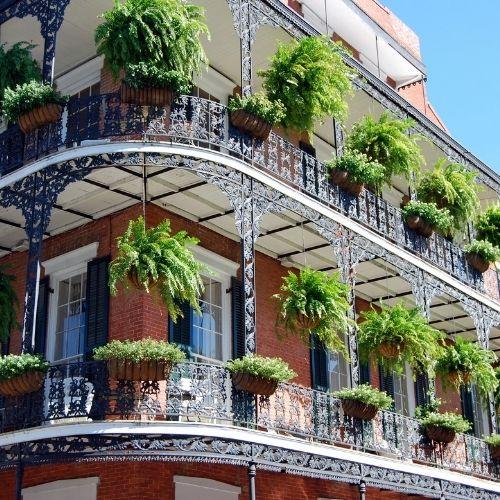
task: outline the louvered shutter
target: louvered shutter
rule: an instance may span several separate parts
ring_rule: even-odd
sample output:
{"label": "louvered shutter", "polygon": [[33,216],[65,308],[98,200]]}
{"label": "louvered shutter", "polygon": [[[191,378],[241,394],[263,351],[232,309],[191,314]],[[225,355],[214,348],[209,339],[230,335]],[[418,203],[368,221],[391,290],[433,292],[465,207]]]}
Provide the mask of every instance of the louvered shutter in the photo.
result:
{"label": "louvered shutter", "polygon": [[394,377],[393,373],[386,373],[379,365],[380,385],[380,389],[385,392],[394,399],[395,394],[394,385]]}
{"label": "louvered shutter", "polygon": [[421,406],[425,405],[429,403],[429,397],[428,393],[429,389],[429,379],[427,373],[420,373],[416,376],[415,385],[415,400],[416,406]]}
{"label": "louvered shutter", "polygon": [[48,319],[49,297],[50,289],[49,282],[50,284],[49,276],[47,276],[41,280],[40,280],[38,293],[37,308],[35,324],[34,352],[37,354],[45,354],[46,348],[47,327]]}
{"label": "louvered shutter", "polygon": [[86,341],[85,354],[89,357],[91,356],[94,348],[106,344],[108,339],[109,311],[108,265],[109,265],[109,257],[104,257],[90,261],[87,266],[87,279],[86,302],[87,313],[86,318]]}
{"label": "louvered shutter", "polygon": [[233,355],[233,359],[244,357],[246,351],[245,340],[245,316],[244,303],[245,305],[244,288],[242,282],[235,277],[231,277],[231,299],[232,331],[232,338],[233,346],[232,351]]}
{"label": "louvered shutter", "polygon": [[311,347],[310,351],[311,365],[311,375],[312,385],[314,389],[325,391],[329,389],[328,364],[328,354],[323,344],[314,333],[311,336]]}
{"label": "louvered shutter", "polygon": [[1,355],[5,355],[4,356],[9,354],[10,346],[10,337],[5,341],[1,343]]}
{"label": "louvered shutter", "polygon": [[364,362],[360,363],[359,368],[360,374],[359,383],[362,384],[370,383],[370,370],[369,363],[367,362]]}
{"label": "louvered shutter", "polygon": [[177,344],[187,353],[189,353],[191,345],[193,322],[193,316],[194,312],[189,303],[185,302],[180,305],[183,317],[179,316],[175,324],[169,316],[169,341]]}
{"label": "louvered shutter", "polygon": [[462,416],[472,424],[472,429],[474,429],[475,425],[474,407],[473,396],[472,390],[468,387],[461,387],[460,391],[461,399],[462,412]]}

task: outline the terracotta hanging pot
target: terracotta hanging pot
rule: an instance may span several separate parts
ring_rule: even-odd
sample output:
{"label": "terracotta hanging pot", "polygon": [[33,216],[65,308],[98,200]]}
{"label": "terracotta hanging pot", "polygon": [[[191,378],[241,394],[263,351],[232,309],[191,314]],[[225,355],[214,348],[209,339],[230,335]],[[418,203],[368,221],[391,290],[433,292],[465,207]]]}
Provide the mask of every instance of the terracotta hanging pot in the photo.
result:
{"label": "terracotta hanging pot", "polygon": [[486,272],[489,268],[489,262],[486,261],[476,253],[470,253],[466,254],[466,259],[470,266],[477,270],[478,272],[482,273]]}
{"label": "terracotta hanging pot", "polygon": [[435,425],[430,425],[425,428],[425,432],[428,438],[435,442],[440,443],[446,444],[450,443],[454,440],[456,435],[455,431],[451,430],[447,428]]}
{"label": "terracotta hanging pot", "polygon": [[31,393],[39,390],[43,385],[45,377],[45,372],[35,371],[28,371],[12,379],[0,381],[0,396],[17,396]]}
{"label": "terracotta hanging pot", "polygon": [[139,362],[135,362],[127,360],[117,359],[108,359],[108,372],[110,378],[116,380],[139,381],[159,381],[168,379],[172,368],[172,363],[170,362],[153,360],[144,360]]}
{"label": "terracotta hanging pot", "polygon": [[298,313],[297,316],[296,321],[299,326],[302,330],[311,332],[312,331],[317,327],[320,321],[318,318],[311,318],[301,313]]}
{"label": "terracotta hanging pot", "polygon": [[[136,289],[140,290],[144,290],[145,288],[142,283],[139,279],[137,270],[134,266],[128,273],[127,277],[129,281]],[[158,280],[154,280],[150,277],[148,280],[148,287],[150,290],[156,287],[158,283]]]}
{"label": "terracotta hanging pot", "polygon": [[61,105],[53,103],[49,103],[22,114],[18,117],[18,123],[21,130],[26,134],[30,133],[37,129],[58,121],[61,117],[63,109]]}
{"label": "terracotta hanging pot", "polygon": [[398,357],[401,352],[404,348],[404,343],[394,343],[384,342],[380,344],[379,349],[380,354],[385,358],[390,359],[394,359]]}
{"label": "terracotta hanging pot", "polygon": [[454,386],[458,387],[460,384],[460,382],[465,385],[466,385],[470,382],[471,376],[472,375],[470,372],[462,371],[450,371],[448,374],[448,379],[450,383]]}
{"label": "terracotta hanging pot", "polygon": [[429,238],[432,234],[434,230],[431,225],[424,221],[420,216],[413,215],[408,216],[406,221],[409,227],[425,238]]}
{"label": "terracotta hanging pot", "polygon": [[342,407],[344,414],[350,417],[359,419],[364,420],[373,420],[375,417],[378,411],[377,407],[361,402],[357,400],[347,399],[342,399]]}
{"label": "terracotta hanging pot", "polygon": [[360,184],[350,181],[348,172],[343,170],[333,169],[330,174],[330,181],[335,185],[340,187],[349,193],[357,197],[361,195],[365,188],[365,184]]}
{"label": "terracotta hanging pot", "polygon": [[122,82],[120,90],[121,101],[126,104],[132,104],[142,106],[152,106],[170,108],[175,98],[176,93],[170,89],[165,87],[147,87],[139,89],[129,86],[126,82]]}
{"label": "terracotta hanging pot", "polygon": [[272,127],[273,126],[261,118],[242,109],[230,113],[230,118],[231,124],[241,132],[246,134],[255,139],[260,140],[265,140],[269,137]]}
{"label": "terracotta hanging pot", "polygon": [[269,397],[277,391],[278,381],[260,377],[244,372],[236,372],[232,374],[232,379],[234,386],[237,390],[249,392],[256,395],[260,395]]}

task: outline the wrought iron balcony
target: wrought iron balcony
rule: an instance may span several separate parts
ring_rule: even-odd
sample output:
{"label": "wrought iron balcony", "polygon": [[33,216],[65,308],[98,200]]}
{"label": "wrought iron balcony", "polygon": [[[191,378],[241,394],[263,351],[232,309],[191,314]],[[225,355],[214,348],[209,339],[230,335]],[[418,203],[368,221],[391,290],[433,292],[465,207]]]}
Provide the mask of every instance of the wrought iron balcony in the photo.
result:
{"label": "wrought iron balcony", "polygon": [[500,297],[499,285],[496,272],[491,269],[483,276],[469,265],[462,250],[439,234],[433,234],[430,239],[423,238],[405,225],[400,209],[391,205],[381,198],[368,191],[356,198],[328,181],[325,164],[294,146],[273,132],[267,141],[254,141],[243,135],[229,124],[227,108],[218,103],[190,96],[178,97],[168,117],[165,109],[122,104],[118,94],[104,94],[88,97],[71,99],[60,121],[25,136],[17,126],[12,126],[0,136],[0,174],[5,175],[31,162],[60,150],[84,144],[88,141],[103,141],[128,140],[181,143],[213,150],[236,157],[270,174],[332,208],[356,220],[377,233],[425,259],[471,287],[484,291],[484,279],[492,283],[488,288],[489,294],[496,292],[496,298]]}
{"label": "wrought iron balcony", "polygon": [[416,420],[388,411],[380,412],[374,421],[362,421],[344,416],[340,401],[329,394],[292,384],[281,383],[276,393],[269,398],[259,397],[233,389],[229,372],[221,366],[188,362],[175,366],[168,381],[158,382],[151,381],[139,382],[109,380],[106,362],[81,362],[52,366],[47,374],[44,387],[37,393],[5,399],[0,405],[1,431],[5,432],[45,425],[92,422],[106,420],[198,422],[240,427],[299,438],[318,443],[329,444],[394,458],[470,473],[491,479],[499,479],[498,464],[492,464],[487,445],[481,440],[466,434],[458,435],[451,445],[435,446],[420,433]]}

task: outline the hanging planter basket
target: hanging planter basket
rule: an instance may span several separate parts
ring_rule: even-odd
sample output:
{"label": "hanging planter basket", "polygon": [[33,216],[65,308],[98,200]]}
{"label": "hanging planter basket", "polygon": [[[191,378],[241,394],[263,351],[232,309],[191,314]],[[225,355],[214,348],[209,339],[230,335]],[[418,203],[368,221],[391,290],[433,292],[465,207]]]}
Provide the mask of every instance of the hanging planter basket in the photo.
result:
{"label": "hanging planter basket", "polygon": [[317,318],[311,318],[301,313],[300,312],[297,316],[296,321],[299,326],[303,331],[307,331],[310,332],[314,330],[319,324],[320,320]]}
{"label": "hanging planter basket", "polygon": [[61,117],[63,109],[61,105],[53,103],[49,103],[22,114],[18,117],[18,123],[21,130],[26,134],[34,131],[37,129],[58,121]]}
{"label": "hanging planter basket", "polygon": [[457,387],[459,386],[461,380],[462,384],[463,384],[467,385],[470,381],[472,375],[470,372],[462,371],[452,371],[448,373],[448,379],[451,384],[452,385]]}
{"label": "hanging planter basket", "polygon": [[151,360],[144,360],[139,362],[135,362],[127,360],[117,359],[108,359],[108,371],[110,379],[118,380],[137,381],[159,381],[168,379],[173,366],[171,362]]}
{"label": "hanging planter basket", "polygon": [[499,445],[493,446],[495,445],[489,445],[489,451],[491,460],[496,461],[500,461],[500,447]]}
{"label": "hanging planter basket", "polygon": [[122,82],[120,90],[120,94],[122,103],[143,106],[150,106],[170,108],[175,98],[176,93],[170,89],[165,87],[147,87],[139,89],[129,86],[126,82]]}
{"label": "hanging planter basket", "polygon": [[39,390],[43,385],[45,377],[45,372],[37,371],[28,371],[19,376],[9,380],[0,381],[0,395],[12,397],[31,393]]}
{"label": "hanging planter basket", "polygon": [[268,397],[276,392],[278,385],[278,381],[260,377],[244,372],[236,372],[232,374],[232,379],[234,386],[237,390],[249,392],[256,395],[260,395]]}
{"label": "hanging planter basket", "polygon": [[380,344],[379,349],[380,354],[385,358],[389,359],[393,359],[397,358],[404,348],[404,343],[394,343],[384,342]]}
{"label": "hanging planter basket", "polygon": [[255,139],[260,140],[265,140],[269,137],[272,127],[273,126],[261,118],[242,109],[230,113],[230,123],[241,132],[246,134]]}
{"label": "hanging planter basket", "polygon": [[445,444],[449,444],[454,440],[456,435],[455,431],[449,429],[444,427],[434,425],[430,425],[425,428],[425,432],[428,438],[435,442]]}
{"label": "hanging planter basket", "polygon": [[414,215],[410,215],[407,219],[407,223],[409,227],[425,238],[429,238],[432,234],[434,230],[431,225],[426,222],[419,216]]}
{"label": "hanging planter basket", "polygon": [[334,169],[330,175],[330,181],[352,195],[357,197],[361,195],[365,188],[365,184],[361,184],[355,183],[349,180],[349,175],[347,171],[340,170]]}
{"label": "hanging planter basket", "polygon": [[[137,270],[134,266],[129,272],[127,276],[128,280],[132,285],[134,287],[139,290],[143,290],[145,289],[142,283],[139,279]],[[156,287],[158,283],[158,280],[154,280],[150,277],[148,280],[148,287],[150,290]]]}
{"label": "hanging planter basket", "polygon": [[489,267],[489,262],[486,261],[476,253],[470,253],[466,254],[466,259],[470,266],[477,270],[478,272],[483,273],[487,271]]}
{"label": "hanging planter basket", "polygon": [[342,407],[344,414],[350,417],[359,419],[364,420],[373,420],[375,417],[378,411],[377,407],[361,402],[357,400],[347,399],[341,399]]}

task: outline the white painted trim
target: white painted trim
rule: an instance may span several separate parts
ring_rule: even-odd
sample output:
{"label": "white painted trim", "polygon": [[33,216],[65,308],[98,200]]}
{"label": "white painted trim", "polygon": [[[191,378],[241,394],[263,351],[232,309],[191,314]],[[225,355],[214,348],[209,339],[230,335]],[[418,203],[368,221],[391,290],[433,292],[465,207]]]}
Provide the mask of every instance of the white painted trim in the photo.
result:
{"label": "white painted trim", "polygon": [[99,242],[95,242],[45,261],[41,263],[47,275],[53,274],[54,272],[66,270],[69,268],[76,266],[84,262],[88,262],[96,257],[99,245]]}
{"label": "white painted trim", "polygon": [[218,492],[231,493],[238,495],[241,494],[241,488],[233,485],[214,480],[201,477],[197,477],[185,476],[174,475],[174,484],[181,484],[214,490]]}
{"label": "white painted trim", "polygon": [[[84,478],[80,478],[54,481],[22,489],[22,495],[25,500],[36,499],[40,494],[44,498],[49,498],[48,494],[55,494],[60,496],[63,492],[65,498],[70,498],[65,495],[71,495],[76,493],[77,497],[80,498],[79,494],[85,493],[86,494],[84,498],[97,498],[97,489],[100,481],[99,477],[88,477]],[[80,491],[75,492],[76,489]]]}
{"label": "white painted trim", "polygon": [[279,447],[298,452],[311,453],[335,459],[352,461],[363,464],[387,468],[393,470],[451,481],[478,488],[491,490],[500,494],[500,483],[485,479],[481,479],[469,474],[402,461],[395,458],[384,457],[330,445],[310,442],[303,439],[260,431],[213,424],[190,422],[173,422],[169,423],[149,421],[137,422],[113,422],[80,423],[45,426],[6,433],[0,435],[0,447],[8,446],[29,441],[42,440],[57,437],[64,437],[80,435],[126,435],[191,436],[209,437],[234,440]]}
{"label": "white painted trim", "polygon": [[102,56],[97,56],[72,70],[57,78],[56,81],[59,91],[64,95],[74,95],[80,91],[89,87],[97,83],[101,80],[101,71],[104,59]]}
{"label": "white painted trim", "polygon": [[31,164],[0,179],[0,189],[21,179],[50,165],[86,156],[114,153],[135,153],[140,152],[187,156],[217,163],[232,168],[253,178],[310,208],[388,250],[392,253],[412,263],[418,267],[494,310],[500,312],[500,303],[460,282],[445,271],[440,269],[366,228],[356,221],[342,214],[335,211],[295,189],[274,178],[262,171],[226,154],[193,146],[186,146],[175,144],[128,142],[114,142],[109,144],[77,147],[59,152]]}
{"label": "white painted trim", "polygon": [[227,277],[236,276],[240,266],[239,264],[203,247],[197,246],[192,246],[190,249],[198,260],[205,264],[215,275],[217,277],[221,274]]}

